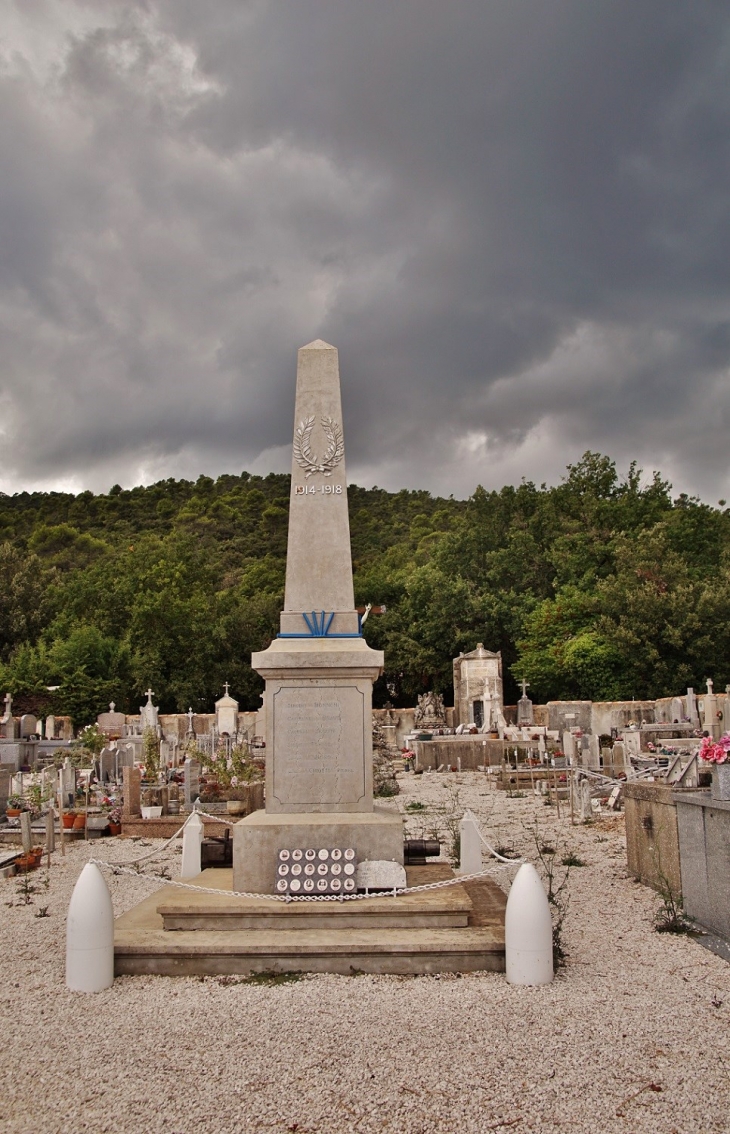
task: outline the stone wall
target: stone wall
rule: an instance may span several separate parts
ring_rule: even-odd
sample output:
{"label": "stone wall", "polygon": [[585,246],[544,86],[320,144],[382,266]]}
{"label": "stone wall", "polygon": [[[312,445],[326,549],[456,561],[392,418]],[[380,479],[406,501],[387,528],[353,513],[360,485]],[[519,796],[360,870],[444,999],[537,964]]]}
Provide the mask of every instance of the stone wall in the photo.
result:
{"label": "stone wall", "polygon": [[678,827],[676,806],[673,797],[675,793],[672,785],[656,782],[642,783],[626,783],[623,788],[627,847],[627,865],[629,873],[639,881],[661,892],[667,885],[677,897],[682,889]]}
{"label": "stone wall", "polygon": [[681,883],[685,912],[702,926],[730,941],[730,802],[712,799],[709,792],[674,793],[677,811],[681,865]]}

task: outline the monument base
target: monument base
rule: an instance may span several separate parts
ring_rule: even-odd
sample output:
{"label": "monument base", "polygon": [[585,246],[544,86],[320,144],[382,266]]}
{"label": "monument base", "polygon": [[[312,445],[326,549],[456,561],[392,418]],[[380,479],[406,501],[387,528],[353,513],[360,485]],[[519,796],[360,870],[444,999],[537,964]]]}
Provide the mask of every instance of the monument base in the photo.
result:
{"label": "monument base", "polygon": [[391,860],[403,865],[404,824],[401,816],[377,807],[370,813],[271,813],[260,809],[241,820],[233,829],[233,889],[238,892],[274,894],[279,851],[283,849],[355,848],[358,863],[363,860]]}

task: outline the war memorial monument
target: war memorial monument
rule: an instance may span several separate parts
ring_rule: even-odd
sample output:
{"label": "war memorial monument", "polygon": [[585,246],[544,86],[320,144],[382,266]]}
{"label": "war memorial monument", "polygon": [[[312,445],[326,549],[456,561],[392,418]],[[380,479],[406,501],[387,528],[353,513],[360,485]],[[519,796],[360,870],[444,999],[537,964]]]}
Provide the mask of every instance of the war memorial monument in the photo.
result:
{"label": "war memorial monument", "polygon": [[352,847],[359,859],[403,861],[403,823],[398,815],[373,806],[372,763],[372,687],[383,668],[383,654],[366,645],[354,601],[338,358],[336,348],[318,340],[299,350],[298,361],[285,594],[279,634],[267,650],[252,655],[252,666],[266,681],[266,807],[238,823],[234,833],[234,890],[273,893],[279,850],[303,847]]}

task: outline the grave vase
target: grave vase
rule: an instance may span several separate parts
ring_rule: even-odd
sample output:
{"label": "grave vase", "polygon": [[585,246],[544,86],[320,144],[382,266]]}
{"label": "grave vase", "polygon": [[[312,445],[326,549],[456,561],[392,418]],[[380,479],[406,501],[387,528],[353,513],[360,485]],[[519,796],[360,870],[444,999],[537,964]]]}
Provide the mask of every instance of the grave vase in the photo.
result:
{"label": "grave vase", "polygon": [[723,764],[714,764],[712,768],[712,777],[711,798],[721,800],[730,800],[730,762]]}

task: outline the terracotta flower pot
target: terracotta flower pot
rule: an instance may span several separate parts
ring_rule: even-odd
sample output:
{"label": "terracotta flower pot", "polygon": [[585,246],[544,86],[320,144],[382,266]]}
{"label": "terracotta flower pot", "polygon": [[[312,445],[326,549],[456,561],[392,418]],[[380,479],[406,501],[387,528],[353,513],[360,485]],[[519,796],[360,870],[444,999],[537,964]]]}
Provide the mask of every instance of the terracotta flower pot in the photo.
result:
{"label": "terracotta flower pot", "polygon": [[109,834],[112,836],[117,836],[121,834],[121,824],[116,824],[109,822]]}
{"label": "terracotta flower pot", "polygon": [[84,813],[76,814],[73,825],[73,829],[78,830],[84,830],[86,826],[86,814]]}
{"label": "terracotta flower pot", "polygon": [[75,812],[64,812],[62,816],[63,829],[73,829],[76,816]]}
{"label": "terracotta flower pot", "polygon": [[12,818],[21,816],[21,809],[13,808],[7,808],[6,813],[7,817]]}

